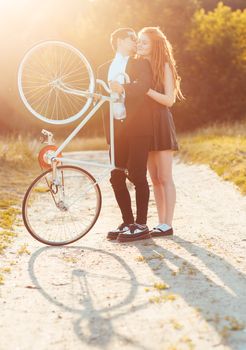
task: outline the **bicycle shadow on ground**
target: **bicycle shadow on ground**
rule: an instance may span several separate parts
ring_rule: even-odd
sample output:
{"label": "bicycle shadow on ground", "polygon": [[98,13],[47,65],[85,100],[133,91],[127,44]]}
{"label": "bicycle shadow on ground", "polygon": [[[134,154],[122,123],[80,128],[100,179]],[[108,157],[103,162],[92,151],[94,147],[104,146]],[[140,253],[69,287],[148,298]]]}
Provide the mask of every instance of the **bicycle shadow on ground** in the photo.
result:
{"label": "bicycle shadow on ground", "polygon": [[[199,310],[200,315],[213,327],[215,331],[221,335],[225,344],[231,346],[232,349],[238,349],[238,345],[234,346],[235,340],[241,344],[245,344],[246,340],[244,329],[233,329],[226,319],[228,317],[232,317],[239,321],[240,325],[245,327],[246,323],[246,279],[244,274],[238,270],[223,258],[204,248],[176,236],[177,237],[159,238],[151,239],[146,246],[136,245],[143,257],[147,257],[145,261],[156,276],[161,279],[170,286],[170,291],[182,297],[188,305]],[[160,268],[156,269],[156,264],[152,259],[148,259],[148,256],[153,256],[154,252],[164,257],[161,261]],[[170,249],[164,248],[165,242],[172,240],[174,242],[173,253]],[[197,264],[189,261],[193,259],[198,259]],[[196,267],[198,263],[202,263],[202,269]],[[181,257],[188,253],[190,258]],[[237,322],[232,325],[237,328]],[[174,265],[177,273],[174,272],[173,267]],[[182,249],[177,249],[176,244]]]}
{"label": "bicycle shadow on ground", "polygon": [[[42,296],[48,301],[60,309],[73,314],[73,328],[76,335],[82,343],[93,345],[100,345],[100,348],[106,348],[114,336],[127,344],[131,344],[136,348],[147,350],[145,346],[118,332],[114,329],[113,322],[123,316],[130,313],[129,305],[134,301],[138,291],[138,287],[143,285],[138,282],[134,273],[124,260],[115,254],[99,249],[87,247],[69,246],[71,247],[44,247],[39,249],[31,256],[28,266],[29,274],[32,282]],[[121,275],[115,275],[111,268],[117,265],[121,267]],[[102,269],[100,263],[102,259],[109,261],[108,269]],[[148,303],[144,303],[134,307],[134,311],[141,309],[146,307]],[[79,258],[75,261],[75,256]],[[119,287],[121,291],[119,294]]]}

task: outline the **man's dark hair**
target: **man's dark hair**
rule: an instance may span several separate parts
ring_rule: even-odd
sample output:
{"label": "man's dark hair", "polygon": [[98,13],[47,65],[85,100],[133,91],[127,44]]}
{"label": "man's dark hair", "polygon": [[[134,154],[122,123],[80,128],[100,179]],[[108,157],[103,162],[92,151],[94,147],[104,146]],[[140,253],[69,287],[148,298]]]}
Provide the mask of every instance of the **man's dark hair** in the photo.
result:
{"label": "man's dark hair", "polygon": [[120,28],[116,30],[115,30],[111,35],[110,41],[113,49],[115,52],[117,49],[117,39],[124,39],[128,37],[129,35],[129,33],[135,33],[135,31],[131,28]]}

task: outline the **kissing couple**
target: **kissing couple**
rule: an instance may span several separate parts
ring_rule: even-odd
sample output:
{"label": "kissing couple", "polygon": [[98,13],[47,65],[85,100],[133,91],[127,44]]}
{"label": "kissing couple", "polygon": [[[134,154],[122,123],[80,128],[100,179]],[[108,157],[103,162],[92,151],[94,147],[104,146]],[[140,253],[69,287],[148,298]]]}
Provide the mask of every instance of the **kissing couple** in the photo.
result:
{"label": "kissing couple", "polygon": [[[110,180],[122,217],[122,223],[115,229],[110,230],[107,235],[108,240],[116,240],[120,242],[126,242],[145,239],[158,236],[164,237],[173,234],[172,223],[176,198],[176,191],[172,173],[173,152],[179,149],[172,115],[169,109],[175,102],[177,97],[181,99],[184,98],[180,88],[180,81],[172,51],[172,46],[159,27],[144,27],[137,35],[132,28],[120,28],[111,33],[111,44],[115,54],[114,58],[99,67],[97,73],[97,78],[107,81],[113,94],[119,95],[124,102],[124,107],[120,111],[113,107],[114,125],[115,163],[118,168],[126,169],[126,171],[118,169],[112,170]],[[147,179],[147,168],[152,182],[158,216],[158,221],[155,227],[150,230],[147,225],[147,216],[150,190]],[[110,116],[109,104],[104,104],[103,113],[104,128],[108,144],[110,144],[109,129]],[[126,182],[126,178],[134,184],[136,203],[136,219],[133,214],[130,195]],[[123,75],[125,73],[129,76],[130,82],[125,83]]]}

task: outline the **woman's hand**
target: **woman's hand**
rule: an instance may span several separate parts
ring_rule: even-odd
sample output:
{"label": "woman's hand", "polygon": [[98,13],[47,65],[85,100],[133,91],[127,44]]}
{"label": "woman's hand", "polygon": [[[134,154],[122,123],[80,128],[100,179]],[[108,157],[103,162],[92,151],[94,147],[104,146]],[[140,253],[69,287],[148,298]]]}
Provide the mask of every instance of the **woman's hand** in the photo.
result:
{"label": "woman's hand", "polygon": [[174,94],[170,95],[160,93],[152,89],[149,89],[147,93],[148,96],[157,102],[168,107],[172,107],[172,106],[175,102],[176,99]]}
{"label": "woman's hand", "polygon": [[152,89],[149,89],[147,93],[148,96],[157,102],[168,107],[170,107],[175,103],[176,99],[176,93],[174,85],[173,76],[172,72],[169,65],[166,62],[165,67],[165,72],[164,83],[163,81],[165,88],[165,94],[160,93]]}

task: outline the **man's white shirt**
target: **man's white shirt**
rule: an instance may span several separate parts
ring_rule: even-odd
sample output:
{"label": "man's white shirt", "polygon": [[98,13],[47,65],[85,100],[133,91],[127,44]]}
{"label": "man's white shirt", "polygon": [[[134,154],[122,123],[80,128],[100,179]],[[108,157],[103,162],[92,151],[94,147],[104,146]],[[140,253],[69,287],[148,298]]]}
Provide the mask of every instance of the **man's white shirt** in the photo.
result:
{"label": "man's white shirt", "polygon": [[124,76],[122,75],[119,76],[120,73],[125,73],[126,67],[129,57],[130,56],[124,56],[120,53],[117,52],[109,68],[108,75],[108,82],[113,80],[116,81],[117,81],[122,84],[124,83]]}
{"label": "man's white shirt", "polygon": [[[126,67],[129,57],[130,56],[124,56],[120,53],[116,53],[115,57],[112,62],[109,68],[108,75],[108,83],[111,81],[117,81],[121,84],[124,84],[125,80],[124,75],[121,73],[125,73]],[[118,102],[114,102],[113,105],[113,114],[115,119],[122,119],[126,118],[126,113],[125,109],[124,100],[125,95],[123,93],[123,96],[119,96],[117,93],[113,93],[112,96],[117,98],[121,97],[120,101]]]}

